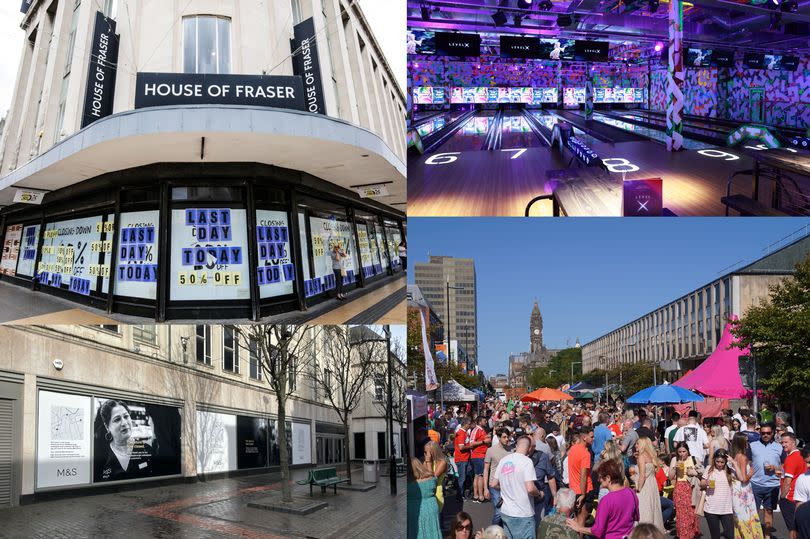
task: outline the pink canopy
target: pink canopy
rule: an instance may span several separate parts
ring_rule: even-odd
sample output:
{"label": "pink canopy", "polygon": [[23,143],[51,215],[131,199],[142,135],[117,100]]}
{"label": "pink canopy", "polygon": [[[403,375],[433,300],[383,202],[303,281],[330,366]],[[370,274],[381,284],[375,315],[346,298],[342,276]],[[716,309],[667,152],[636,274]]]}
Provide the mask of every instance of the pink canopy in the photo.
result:
{"label": "pink canopy", "polygon": [[672,384],[699,392],[705,395],[721,398],[743,398],[747,391],[743,386],[739,371],[739,357],[750,354],[748,349],[730,348],[735,341],[734,336],[730,332],[733,322],[726,324],[721,338],[714,352],[696,368]]}
{"label": "pink canopy", "polygon": [[[706,397],[703,402],[694,403],[696,410],[700,413],[702,417],[718,417],[722,415],[721,410],[730,408],[728,399],[720,399],[712,397]],[[682,416],[686,416],[691,409],[692,409],[693,403],[686,403],[684,404],[677,404],[673,405],[674,409]]]}

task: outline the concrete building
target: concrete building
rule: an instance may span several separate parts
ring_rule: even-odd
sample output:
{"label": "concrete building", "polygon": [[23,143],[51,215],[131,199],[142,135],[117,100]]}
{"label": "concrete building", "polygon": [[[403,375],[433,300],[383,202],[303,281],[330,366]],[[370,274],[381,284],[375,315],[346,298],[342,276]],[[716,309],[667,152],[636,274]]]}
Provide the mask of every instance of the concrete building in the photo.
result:
{"label": "concrete building", "polygon": [[530,354],[526,352],[522,352],[518,354],[512,354],[509,356],[508,367],[508,385],[513,388],[518,387],[526,387],[527,385],[528,365],[531,358]]}
{"label": "concrete building", "polygon": [[505,389],[503,388],[508,385],[508,376],[504,374],[499,373],[490,377],[488,381],[496,391],[501,392]]}
{"label": "concrete building", "polygon": [[[448,325],[451,341],[455,338],[460,341],[467,352],[470,364],[464,367],[468,370],[477,372],[478,361],[477,350],[477,294],[475,268],[473,259],[456,258],[447,256],[430,256],[429,261],[414,264],[415,282],[438,316]],[[449,302],[449,322],[447,319]]]}
{"label": "concrete building", "polygon": [[2,271],[4,280],[117,312],[155,318],[259,318],[269,314],[300,310],[326,298],[336,285],[328,250],[336,244],[345,250],[343,285],[359,288],[402,271],[396,248],[405,234],[406,173],[404,144],[406,101],[356,0],[191,0],[184,2],[97,0],[33,0],[23,7],[24,50],[0,147],[0,218],[5,240],[13,247]]}
{"label": "concrete building", "polygon": [[583,373],[598,369],[611,369],[621,365],[652,361],[667,372],[666,377],[673,380],[698,365],[713,352],[722,334],[726,321],[733,316],[743,316],[748,308],[768,298],[769,286],[778,283],[794,273],[796,264],[810,256],[810,236],[805,236],[795,241],[774,249],[760,259],[728,272],[666,304],[655,308],[646,314],[582,346]]}
{"label": "concrete building", "polygon": [[[78,489],[101,489],[124,482],[195,480],[201,477],[269,471],[279,466],[277,404],[257,359],[262,350],[239,335],[246,329],[232,326],[135,325],[121,326],[0,326],[0,335],[6,351],[0,358],[0,507],[34,501],[53,492]],[[322,355],[300,362],[286,411],[289,446],[292,466],[338,465],[344,461],[344,430],[338,417],[321,393],[309,381],[309,376],[327,370]],[[351,416],[349,446],[352,459],[378,460],[388,455],[387,426],[385,419],[385,381],[376,374],[367,380],[360,403]],[[127,432],[136,441],[126,471],[108,455],[118,434],[103,414],[106,402],[119,402],[129,417]],[[394,359],[394,393],[404,393],[404,362]],[[402,422],[394,425],[394,450],[399,456]],[[315,337],[311,327],[301,337],[308,347]]]}

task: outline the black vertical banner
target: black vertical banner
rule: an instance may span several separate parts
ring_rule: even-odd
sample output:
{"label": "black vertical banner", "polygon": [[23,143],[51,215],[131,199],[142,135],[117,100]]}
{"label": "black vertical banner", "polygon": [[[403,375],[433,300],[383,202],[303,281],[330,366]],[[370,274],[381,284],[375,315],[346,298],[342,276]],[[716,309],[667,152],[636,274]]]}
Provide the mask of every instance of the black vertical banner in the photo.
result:
{"label": "black vertical banner", "polygon": [[310,18],[294,26],[294,38],[291,42],[293,57],[294,74],[302,77],[304,85],[304,93],[306,104],[306,110],[313,113],[326,114],[322,81],[317,44],[315,37],[314,18]]}
{"label": "black vertical banner", "polygon": [[97,120],[112,114],[114,97],[119,45],[119,36],[115,33],[116,23],[113,19],[105,17],[101,12],[96,12],[95,27],[91,49],[83,117],[81,127],[83,128]]}

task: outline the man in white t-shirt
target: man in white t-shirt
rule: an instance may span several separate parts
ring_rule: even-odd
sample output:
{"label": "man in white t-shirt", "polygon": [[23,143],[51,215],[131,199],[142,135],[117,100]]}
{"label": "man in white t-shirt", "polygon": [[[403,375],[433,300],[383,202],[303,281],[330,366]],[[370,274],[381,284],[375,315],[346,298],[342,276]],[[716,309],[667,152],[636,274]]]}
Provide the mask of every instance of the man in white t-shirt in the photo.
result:
{"label": "man in white t-shirt", "polygon": [[675,453],[674,444],[670,444],[670,440],[673,439],[674,435],[671,431],[679,429],[683,425],[680,423],[681,417],[678,412],[674,412],[671,417],[672,424],[665,429],[663,439],[667,452]]}
{"label": "man in white t-shirt", "polygon": [[689,448],[691,456],[695,457],[698,463],[703,464],[708,444],[708,438],[705,431],[697,421],[698,415],[697,411],[693,410],[689,412],[688,423],[682,427],[679,428],[674,438],[675,442],[685,441]]}
{"label": "man in white t-shirt", "polygon": [[529,436],[521,436],[517,439],[515,452],[504,457],[500,461],[495,472],[492,476],[490,484],[493,488],[499,488],[503,502],[500,509],[503,526],[511,539],[535,539],[535,525],[534,498],[539,498],[543,495],[537,488],[535,484],[537,477],[534,466],[528,455],[531,449],[532,441]]}
{"label": "man in white t-shirt", "polygon": [[803,448],[802,452],[805,462],[808,466],[808,471],[798,477],[795,484],[794,491],[794,501],[797,507],[800,504],[810,501],[810,452],[806,452]]}

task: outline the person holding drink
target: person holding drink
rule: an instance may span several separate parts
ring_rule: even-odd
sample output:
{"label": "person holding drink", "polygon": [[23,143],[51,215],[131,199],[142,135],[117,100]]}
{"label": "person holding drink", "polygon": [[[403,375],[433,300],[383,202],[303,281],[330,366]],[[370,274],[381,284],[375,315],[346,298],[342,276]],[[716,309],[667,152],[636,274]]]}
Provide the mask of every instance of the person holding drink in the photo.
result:
{"label": "person holding drink", "polygon": [[741,539],[762,539],[763,534],[754,497],[750,483],[753,473],[753,469],[747,456],[750,450],[747,435],[743,433],[736,433],[732,440],[731,449],[732,460],[730,464],[736,478],[732,486],[732,505],[734,513],[735,529],[735,537]]}
{"label": "person holding drink", "polygon": [[703,467],[690,454],[688,446],[685,442],[678,442],[675,447],[676,456],[672,459],[669,469],[669,478],[675,485],[673,495],[677,517],[676,522],[677,537],[684,539],[693,539],[701,534],[695,509],[699,496],[699,478],[703,472]]}
{"label": "person holding drink", "polygon": [[762,424],[759,432],[760,440],[750,443],[752,458],[753,475],[750,480],[756,506],[762,506],[764,510],[764,523],[763,528],[765,539],[769,538],[775,530],[773,526],[773,513],[779,502],[782,446],[774,439],[775,429],[775,424],[769,421]]}
{"label": "person holding drink", "polygon": [[[711,539],[719,539],[723,537],[727,539],[734,539],[734,523],[732,501],[732,478],[731,471],[728,465],[728,454],[726,450],[720,449],[714,453],[710,469],[706,475],[700,482],[700,488],[706,490],[705,500],[703,510],[710,532]],[[720,530],[721,524],[723,529],[722,534]]]}

